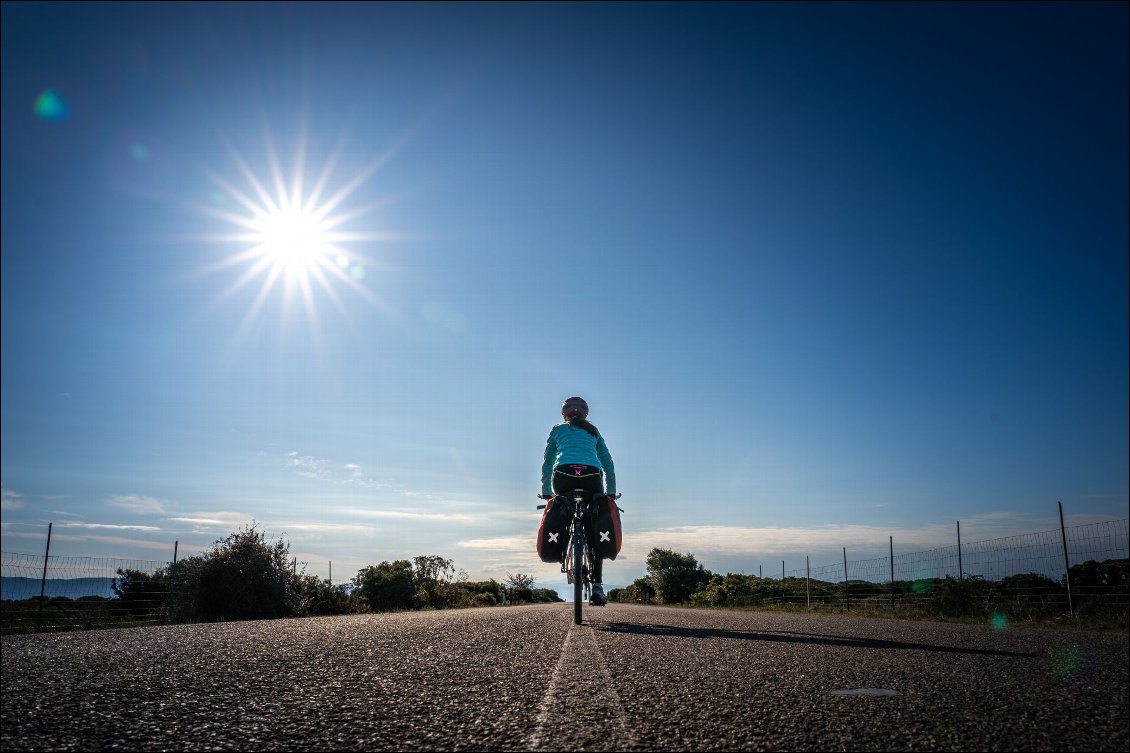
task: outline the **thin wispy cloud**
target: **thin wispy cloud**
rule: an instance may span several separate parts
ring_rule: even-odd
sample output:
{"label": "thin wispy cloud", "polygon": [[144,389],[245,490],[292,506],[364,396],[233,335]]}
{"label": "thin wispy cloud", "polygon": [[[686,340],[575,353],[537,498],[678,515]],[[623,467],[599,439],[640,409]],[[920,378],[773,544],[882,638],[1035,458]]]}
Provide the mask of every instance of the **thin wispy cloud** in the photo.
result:
{"label": "thin wispy cloud", "polygon": [[369,476],[358,463],[338,463],[330,459],[307,455],[292,451],[285,455],[285,466],[300,477],[321,480],[339,484],[357,486],[364,488],[392,488],[387,481]]}
{"label": "thin wispy cloud", "polygon": [[[285,454],[285,467],[298,476],[325,482],[338,486],[377,490],[400,496],[416,504],[426,503],[432,507],[456,507],[462,509],[474,506],[471,502],[454,499],[447,495],[413,488],[369,475],[359,463],[339,463],[333,460],[312,455],[304,455],[293,451]],[[459,522],[483,522],[486,517],[464,513],[428,513],[385,511],[372,514],[371,508],[358,508],[355,512],[361,515],[374,514],[378,516],[410,518],[415,517],[421,520],[449,520]],[[501,511],[491,516],[495,519],[501,516],[513,517],[512,511]]]}
{"label": "thin wispy cloud", "polygon": [[[57,542],[85,543],[89,542],[102,544],[120,548],[120,552],[130,552],[140,549],[160,551],[172,554],[173,546],[173,541],[164,542],[124,537],[60,533],[52,535],[52,550]],[[44,532],[30,532],[8,531],[4,536],[15,539],[25,539],[41,543],[45,540]]]}
{"label": "thin wispy cloud", "polygon": [[457,547],[469,549],[478,549],[505,552],[520,552],[525,551],[536,545],[535,535],[516,535],[485,538],[464,540],[457,542]]}
{"label": "thin wispy cloud", "polygon": [[127,510],[131,512],[142,514],[159,514],[165,512],[163,503],[159,500],[155,498],[143,495],[118,495],[110,498],[109,502],[112,506]]}
{"label": "thin wispy cloud", "polygon": [[167,519],[171,522],[192,525],[195,532],[210,532],[218,528],[228,531],[234,531],[252,521],[252,516],[246,513],[225,511],[202,511],[194,515],[173,517]]}
{"label": "thin wispy cloud", "polygon": [[63,522],[58,524],[58,528],[74,528],[97,529],[127,530],[148,531],[160,531],[161,528],[152,526],[136,525],[102,524],[96,523],[74,522]]}
{"label": "thin wispy cloud", "polygon": [[296,475],[307,478],[322,479],[330,479],[332,475],[329,469],[329,461],[307,455],[300,455],[296,452],[289,452],[287,456],[286,464]]}
{"label": "thin wispy cloud", "polygon": [[359,517],[368,518],[391,518],[409,520],[464,523],[471,524],[484,522],[489,519],[486,515],[447,511],[442,508],[456,507],[464,510],[470,504],[428,492],[395,485],[384,479],[376,478],[366,473],[361,465],[356,463],[338,463],[326,458],[291,451],[285,455],[285,466],[300,477],[314,479],[332,484],[382,490],[406,498],[414,503],[424,502],[440,510],[423,512],[417,510],[385,509],[374,507],[353,507],[333,511],[347,518]]}
{"label": "thin wispy cloud", "polygon": [[424,512],[389,509],[350,508],[342,511],[346,516],[368,518],[409,520],[471,524],[480,523],[488,518],[483,515],[463,513],[439,512]]}
{"label": "thin wispy cloud", "polygon": [[14,510],[23,508],[24,504],[23,495],[10,489],[0,487],[0,510]]}
{"label": "thin wispy cloud", "polygon": [[350,463],[343,466],[344,470],[349,474],[345,481],[346,483],[367,488],[388,488],[390,485],[386,482],[372,477],[365,473],[359,465]]}
{"label": "thin wispy cloud", "polygon": [[371,534],[375,532],[373,528],[355,523],[325,523],[315,522],[293,521],[289,522],[263,524],[273,530],[277,530],[289,533],[300,532],[309,533]]}

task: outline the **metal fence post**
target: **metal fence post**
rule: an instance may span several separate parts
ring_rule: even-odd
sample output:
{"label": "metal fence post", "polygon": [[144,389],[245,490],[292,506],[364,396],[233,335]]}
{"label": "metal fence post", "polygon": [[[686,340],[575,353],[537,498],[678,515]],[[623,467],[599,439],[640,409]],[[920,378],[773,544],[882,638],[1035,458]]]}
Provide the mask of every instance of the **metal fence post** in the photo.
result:
{"label": "metal fence post", "polygon": [[809,610],[811,608],[810,591],[810,567],[809,556],[806,554],[806,606]]}
{"label": "metal fence post", "polygon": [[893,535],[889,536],[890,554],[890,587],[892,611],[895,611],[895,583],[894,576],[893,553]]}
{"label": "metal fence post", "polygon": [[1065,576],[1067,587],[1069,606],[1069,614],[1073,619],[1073,604],[1070,577],[1070,573],[1067,544],[1065,532],[1063,512],[1062,501],[1058,502],[1061,530],[1061,537],[1063,545]]}
{"label": "metal fence post", "polygon": [[961,547],[960,522],[958,519],[957,524],[957,548],[959,567],[959,581],[963,581],[963,571]]}
{"label": "metal fence post", "polygon": [[176,573],[179,550],[179,540],[174,542],[174,558],[172,564],[170,575],[171,583],[170,582],[169,607],[169,618],[171,618],[175,609],[176,597]]}
{"label": "metal fence post", "polygon": [[331,586],[332,586],[332,561],[329,561],[329,577],[328,579]]}
{"label": "metal fence post", "polygon": [[847,609],[850,609],[850,595],[848,581],[848,576],[846,554],[846,546],[843,549],[843,556],[845,576],[844,580],[845,586],[845,602]]}
{"label": "metal fence post", "polygon": [[37,620],[36,633],[40,632],[42,627],[43,608],[45,597],[45,587],[48,565],[50,547],[51,535],[53,523],[49,523],[42,578],[41,579],[41,589]]}

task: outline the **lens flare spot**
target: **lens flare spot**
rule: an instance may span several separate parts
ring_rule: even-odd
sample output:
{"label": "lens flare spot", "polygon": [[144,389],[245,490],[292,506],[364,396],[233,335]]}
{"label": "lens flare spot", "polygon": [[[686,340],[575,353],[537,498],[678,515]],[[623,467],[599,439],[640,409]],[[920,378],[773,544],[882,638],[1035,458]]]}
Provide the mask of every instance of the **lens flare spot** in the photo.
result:
{"label": "lens flare spot", "polygon": [[144,163],[149,161],[150,155],[149,149],[146,145],[139,143],[134,143],[129,148],[130,155],[135,161]]}
{"label": "lens flare spot", "polygon": [[1073,644],[1059,647],[1050,652],[1049,658],[1053,672],[1061,679],[1069,679],[1078,672],[1081,666],[1081,659],[1078,646]]}
{"label": "lens flare spot", "polygon": [[362,280],[365,276],[365,270],[362,266],[358,265],[354,265],[350,268],[349,273],[352,278],[356,280]]}
{"label": "lens flare spot", "polygon": [[40,93],[35,102],[34,111],[37,117],[46,120],[59,120],[64,119],[68,116],[69,111],[65,103],[59,95],[51,89],[47,89]]}
{"label": "lens flare spot", "polygon": [[340,268],[344,269],[348,269],[350,265],[350,261],[347,255],[342,254],[337,256],[335,261]]}
{"label": "lens flare spot", "polygon": [[930,589],[931,583],[931,579],[921,579],[913,580],[911,588],[913,593],[922,593]]}
{"label": "lens flare spot", "polygon": [[991,615],[990,619],[990,623],[993,628],[998,630],[1002,630],[1008,627],[1008,619],[1002,612],[996,612]]}

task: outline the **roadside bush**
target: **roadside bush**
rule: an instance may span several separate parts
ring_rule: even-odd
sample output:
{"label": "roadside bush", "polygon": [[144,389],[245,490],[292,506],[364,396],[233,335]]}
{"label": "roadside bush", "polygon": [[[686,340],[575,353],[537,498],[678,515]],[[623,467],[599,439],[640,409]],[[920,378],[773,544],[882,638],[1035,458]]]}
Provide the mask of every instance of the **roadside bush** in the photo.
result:
{"label": "roadside bush", "polygon": [[384,561],[377,565],[371,565],[359,571],[352,583],[358,588],[370,610],[376,612],[409,609],[415,608],[417,591],[412,563],[406,560],[399,560],[392,562]]}
{"label": "roadside bush", "polygon": [[310,575],[304,575],[298,577],[298,614],[302,616],[330,615],[347,614],[351,612],[349,589],[346,585],[333,585],[327,580]]}
{"label": "roadside bush", "polygon": [[930,605],[933,612],[944,617],[983,616],[988,614],[992,585],[979,576],[967,576],[963,579],[956,579],[948,575],[944,580],[938,581],[930,593],[931,598]]}
{"label": "roadside bush", "polygon": [[269,543],[253,522],[246,527],[216,542],[195,570],[193,579],[181,578],[176,586],[190,599],[193,606],[192,618],[207,621],[264,619],[298,615],[300,611],[298,579],[292,574],[289,545],[281,538]]}
{"label": "roadside bush", "polygon": [[692,553],[682,554],[667,549],[653,548],[647,556],[646,561],[649,582],[655,585],[661,600],[665,603],[682,603],[687,601],[700,585],[704,585],[710,580],[711,574],[700,565]]}
{"label": "roadside bush", "polygon": [[161,568],[154,573],[150,573],[133,569],[116,569],[116,577],[112,583],[112,589],[116,598],[112,603],[113,611],[117,614],[125,614],[133,617],[146,616],[163,619],[167,610],[167,602],[170,579],[167,568]]}

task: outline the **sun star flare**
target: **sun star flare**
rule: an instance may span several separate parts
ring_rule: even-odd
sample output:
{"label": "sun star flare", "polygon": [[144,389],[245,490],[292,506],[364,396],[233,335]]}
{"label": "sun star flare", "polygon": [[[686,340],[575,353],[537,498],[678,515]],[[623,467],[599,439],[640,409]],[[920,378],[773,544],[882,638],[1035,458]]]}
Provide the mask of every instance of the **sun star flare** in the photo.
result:
{"label": "sun star flare", "polygon": [[291,176],[285,177],[269,138],[265,137],[268,177],[260,177],[230,143],[228,148],[247,187],[243,188],[213,172],[209,175],[218,188],[216,205],[207,207],[208,213],[230,224],[237,230],[209,238],[225,244],[238,244],[238,249],[224,257],[212,270],[242,266],[243,272],[216,300],[222,302],[259,279],[260,286],[240,329],[248,327],[282,281],[284,305],[288,305],[296,293],[301,298],[310,324],[318,320],[316,297],[328,299],[341,314],[347,313],[338,291],[345,287],[371,302],[380,302],[363,283],[370,260],[352,245],[389,239],[389,233],[343,229],[346,225],[371,212],[377,204],[351,208],[342,207],[375,172],[380,159],[359,171],[334,192],[328,191],[341,148],[328,160],[308,191],[303,179],[307,157],[304,146],[298,147]]}

